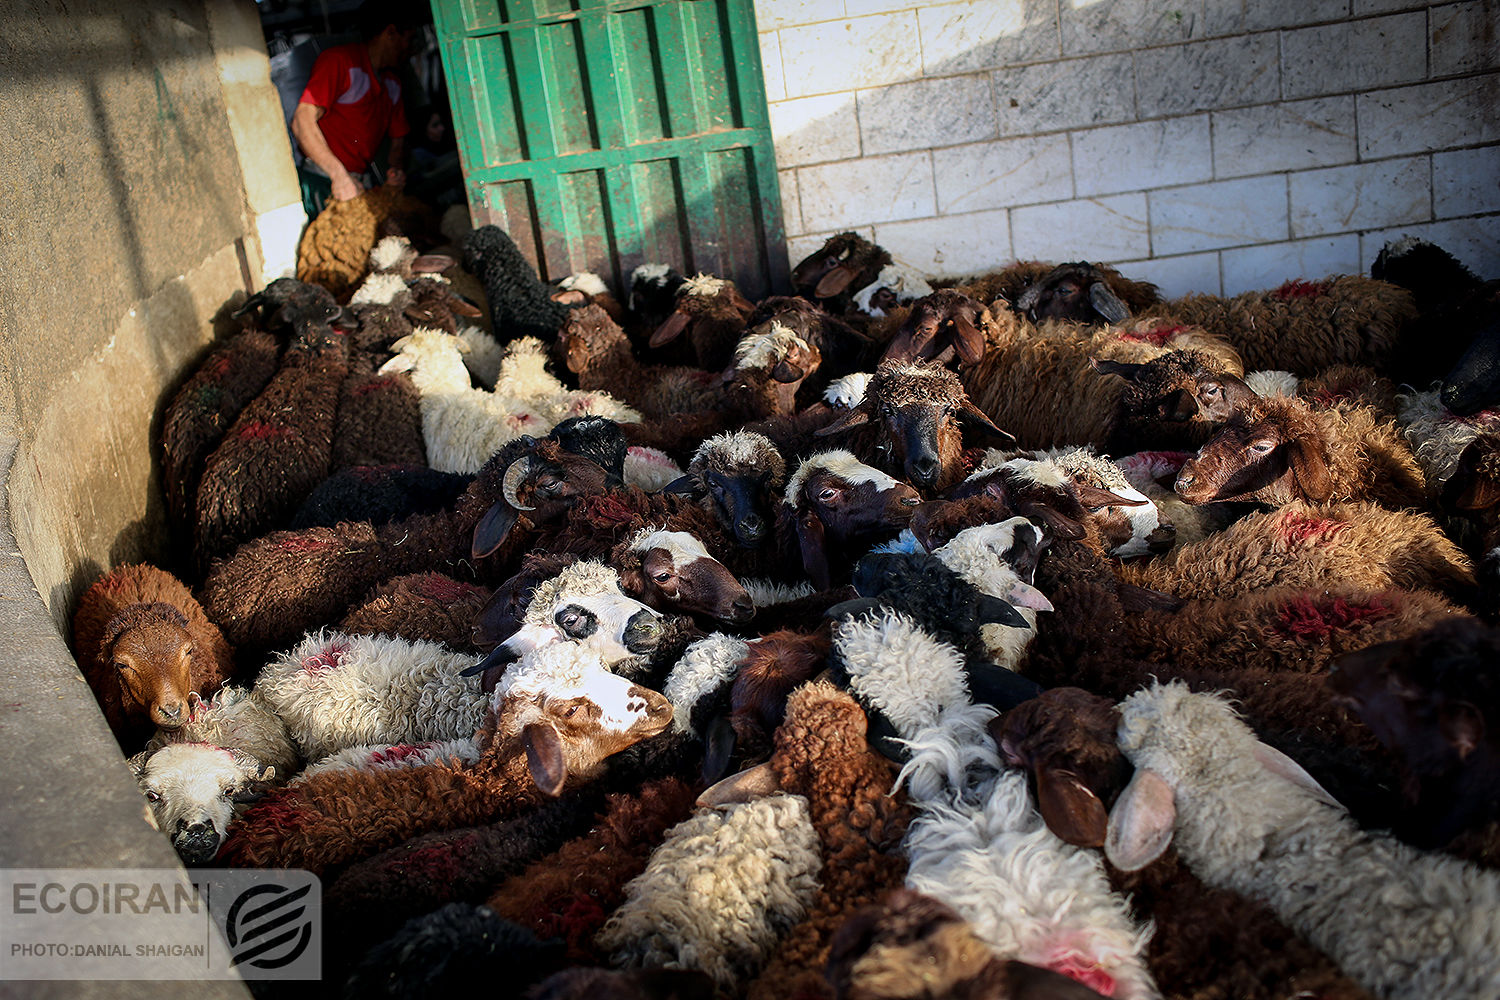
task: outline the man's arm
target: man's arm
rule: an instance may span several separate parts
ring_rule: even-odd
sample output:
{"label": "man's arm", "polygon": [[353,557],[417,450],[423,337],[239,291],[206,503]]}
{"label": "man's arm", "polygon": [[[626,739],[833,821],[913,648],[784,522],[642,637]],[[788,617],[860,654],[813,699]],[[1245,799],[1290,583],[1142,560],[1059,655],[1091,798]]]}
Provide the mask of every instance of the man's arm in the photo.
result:
{"label": "man's arm", "polygon": [[386,183],[394,187],[400,187],[404,185],[406,178],[404,169],[405,157],[405,136],[394,136],[390,138]]}
{"label": "man's arm", "polygon": [[332,183],[332,196],[341,201],[356,197],[363,189],[359,181],[353,177],[332,152],[318,124],[319,119],[325,114],[325,108],[304,102],[297,105],[292,121],[292,131],[303,153],[328,175]]}

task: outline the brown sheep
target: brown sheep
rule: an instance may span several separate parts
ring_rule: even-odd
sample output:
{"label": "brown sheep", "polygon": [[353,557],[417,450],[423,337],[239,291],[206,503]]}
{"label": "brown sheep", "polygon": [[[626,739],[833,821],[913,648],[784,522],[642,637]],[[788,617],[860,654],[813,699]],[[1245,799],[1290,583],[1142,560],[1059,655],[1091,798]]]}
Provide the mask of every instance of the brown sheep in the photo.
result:
{"label": "brown sheep", "polygon": [[[1043,261],[1020,262],[960,284],[956,289],[987,303],[1003,298],[1007,303],[1016,303],[1016,312],[1025,311],[1019,301],[1034,288],[1041,289],[1037,299],[1059,297],[1075,302],[1083,292],[1089,292],[1101,277],[1111,295],[1122,303],[1129,315],[1136,315],[1160,301],[1158,288],[1149,282],[1129,280],[1112,268],[1098,264],[1077,263],[1052,265]],[[1087,315],[1070,317],[1081,322],[1098,324],[1097,309],[1090,308]],[[1077,288],[1070,293],[1060,289],[1064,283],[1070,283]]]}
{"label": "brown sheep", "polygon": [[735,345],[747,329],[747,321],[755,308],[731,281],[702,274],[686,280],[677,290],[674,311],[649,338],[649,346],[655,349],[667,345],[686,332],[696,365],[705,370],[720,370],[729,364]]}
{"label": "brown sheep", "polygon": [[[1014,301],[1016,310],[1036,322],[1049,318],[1096,324],[1101,320],[1113,323],[1121,323],[1141,307],[1158,301],[1155,286],[1145,282],[1130,282],[1114,270],[1083,262],[1073,262],[1059,265],[1046,275],[1026,288]],[[1117,283],[1129,296],[1134,306],[1124,301],[1114,288]]]}
{"label": "brown sheep", "polygon": [[1291,502],[1370,501],[1392,509],[1426,508],[1426,480],[1411,450],[1394,423],[1363,407],[1314,410],[1306,401],[1274,395],[1237,414],[1179,471],[1175,491],[1188,502],[1257,501],[1277,506]]}
{"label": "brown sheep", "polygon": [[804,921],[789,931],[747,993],[749,1000],[776,1000],[783,997],[832,996],[820,974],[828,959],[830,940],[848,915],[858,907],[874,902],[905,875],[905,855],[897,849],[912,815],[904,794],[893,790],[894,768],[866,744],[867,718],[853,698],[823,681],[799,687],[788,699],[786,721],[778,730],[769,769],[781,790],[806,796],[825,859],[821,884]]}
{"label": "brown sheep", "polygon": [[695,790],[675,777],[648,782],[635,794],[609,796],[609,806],[592,831],[571,841],[498,885],[485,904],[498,914],[545,937],[561,937],[566,943],[570,962],[596,961],[606,958],[593,948],[593,938],[609,914],[623,901],[625,885],[643,870],[650,855],[668,829],[692,813]]}
{"label": "brown sheep", "polygon": [[1147,563],[1128,564],[1119,568],[1122,579],[1139,586],[1167,592],[1184,599],[1229,598],[1272,587],[1316,588],[1342,584],[1376,591],[1391,587],[1462,593],[1475,585],[1472,561],[1423,513],[1389,511],[1367,503],[1312,505],[1297,502],[1272,511],[1247,515],[1226,529]]}
{"label": "brown sheep", "polygon": [[95,582],[83,595],[73,618],[74,648],[81,670],[100,703],[107,721],[122,745],[133,752],[158,726],[173,730],[189,721],[189,692],[208,700],[234,672],[233,652],[218,627],[212,623],[186,587],[164,570],[145,564],[121,566]]}
{"label": "brown sheep", "polygon": [[1274,290],[1247,292],[1232,298],[1196,294],[1152,306],[1147,314],[1202,327],[1228,340],[1239,352],[1248,370],[1282,370],[1309,376],[1333,364],[1367,365],[1384,370],[1403,329],[1418,318],[1412,293],[1392,284],[1356,275],[1329,277],[1317,282],[1289,281]]}
{"label": "brown sheep", "polygon": [[461,581],[442,573],[428,572],[394,577],[375,588],[363,603],[349,610],[337,627],[339,631],[354,634],[386,635],[410,640],[440,643],[454,650],[471,650],[473,631],[479,614],[491,597],[489,588]]}
{"label": "brown sheep", "polygon": [[800,296],[819,302],[832,313],[846,312],[854,292],[875,281],[883,267],[892,261],[890,253],[851,230],[830,236],[821,248],[798,262],[791,274],[792,285]]}
{"label": "brown sheep", "polygon": [[942,289],[915,301],[886,347],[882,361],[933,362],[946,365],[957,361],[959,366],[972,365],[981,360],[987,349],[1000,343],[1002,334],[988,308],[980,302],[952,289]]}
{"label": "brown sheep", "polygon": [[307,227],[298,246],[297,278],[324,286],[341,302],[347,301],[368,267],[370,250],[379,240],[382,223],[396,218],[430,224],[430,211],[420,202],[388,186],[365,191],[355,198],[345,201],[330,200],[323,210]]}

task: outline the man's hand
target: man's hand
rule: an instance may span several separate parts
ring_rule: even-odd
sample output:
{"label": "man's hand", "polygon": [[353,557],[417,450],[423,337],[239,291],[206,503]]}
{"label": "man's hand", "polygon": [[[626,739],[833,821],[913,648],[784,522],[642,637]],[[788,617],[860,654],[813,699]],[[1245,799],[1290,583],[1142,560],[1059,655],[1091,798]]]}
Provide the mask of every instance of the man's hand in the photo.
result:
{"label": "man's hand", "polygon": [[394,189],[398,189],[403,188],[407,178],[404,170],[395,167],[391,167],[387,169],[385,184]]}
{"label": "man's hand", "polygon": [[361,182],[344,170],[339,178],[331,178],[332,196],[339,201],[346,201],[356,197],[364,190]]}

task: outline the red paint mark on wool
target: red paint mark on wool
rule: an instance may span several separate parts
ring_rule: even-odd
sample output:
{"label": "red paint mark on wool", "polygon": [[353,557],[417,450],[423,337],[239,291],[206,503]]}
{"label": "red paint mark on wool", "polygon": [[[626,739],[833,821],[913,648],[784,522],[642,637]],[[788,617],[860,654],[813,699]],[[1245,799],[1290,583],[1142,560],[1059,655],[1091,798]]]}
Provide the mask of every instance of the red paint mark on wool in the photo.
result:
{"label": "red paint mark on wool", "polygon": [[331,542],[294,534],[287,537],[278,542],[277,547],[282,552],[297,554],[304,554],[321,551],[330,547]]}
{"label": "red paint mark on wool", "polygon": [[396,763],[418,755],[430,747],[431,743],[421,743],[419,744],[402,744],[394,745],[372,752],[369,760],[371,764],[384,763]]}
{"label": "red paint mark on wool", "polygon": [[425,846],[401,857],[402,874],[409,878],[424,878],[433,882],[446,883],[455,883],[471,872],[460,860],[468,851],[476,837],[471,835],[457,840]]}
{"label": "red paint mark on wool", "polygon": [[293,438],[295,434],[294,430],[290,427],[274,425],[264,421],[250,421],[243,425],[238,431],[236,436],[242,439],[259,440],[281,440]]}
{"label": "red paint mark on wool", "polygon": [[598,901],[588,894],[580,892],[575,894],[561,907],[554,902],[537,915],[535,930],[539,937],[563,937],[571,949],[588,943],[606,919],[606,913]]}
{"label": "red paint mark on wool", "polygon": [[215,380],[223,377],[228,374],[232,366],[232,359],[227,355],[222,355],[211,362],[206,368],[207,375]]}
{"label": "red paint mark on wool", "polygon": [[422,576],[416,583],[415,589],[420,596],[433,600],[447,603],[461,601],[480,592],[480,588],[454,579],[443,574],[429,573]]}
{"label": "red paint mark on wool", "polygon": [[636,516],[636,512],[626,503],[615,497],[605,495],[593,497],[587,500],[590,521],[601,526],[628,522]]}
{"label": "red paint mark on wool", "polygon": [[982,461],[986,453],[984,448],[969,448],[961,451],[960,456],[960,464],[963,475],[966,477],[976,469]]}
{"label": "red paint mark on wool", "polygon": [[1328,289],[1330,282],[1326,280],[1314,282],[1298,280],[1290,280],[1273,290],[1271,295],[1276,298],[1285,301],[1298,298],[1311,298],[1323,295]]}
{"label": "red paint mark on wool", "polygon": [[1119,335],[1121,340],[1150,343],[1154,346],[1163,346],[1172,336],[1191,329],[1187,324],[1168,325],[1164,324],[1152,328],[1123,332]]}
{"label": "red paint mark on wool", "polygon": [[361,397],[377,391],[392,388],[395,384],[392,378],[384,376],[378,376],[355,387],[352,394],[356,397]]}
{"label": "red paint mark on wool", "polygon": [[349,651],[349,642],[342,640],[338,640],[327,645],[308,656],[303,657],[300,666],[303,671],[311,673],[319,673],[338,668],[342,663],[344,655]]}
{"label": "red paint mark on wool", "polygon": [[1292,638],[1304,641],[1321,641],[1334,632],[1359,624],[1389,617],[1394,611],[1385,601],[1375,598],[1362,602],[1351,602],[1341,598],[1318,599],[1304,595],[1291,599],[1278,610],[1278,631]]}
{"label": "red paint mark on wool", "polygon": [[1308,542],[1316,544],[1330,541],[1351,528],[1348,523],[1325,518],[1315,518],[1293,513],[1283,518],[1277,525],[1277,530],[1284,541],[1293,544]]}

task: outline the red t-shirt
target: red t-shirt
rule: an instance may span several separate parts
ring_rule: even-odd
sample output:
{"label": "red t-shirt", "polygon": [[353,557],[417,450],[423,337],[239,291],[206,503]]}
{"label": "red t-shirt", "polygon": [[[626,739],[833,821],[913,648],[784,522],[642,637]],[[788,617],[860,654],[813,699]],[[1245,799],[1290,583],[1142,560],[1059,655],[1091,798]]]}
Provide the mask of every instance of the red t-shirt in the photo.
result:
{"label": "red t-shirt", "polygon": [[307,84],[299,100],[325,109],[325,113],[317,123],[333,153],[350,173],[361,173],[367,169],[378,145],[385,136],[401,137],[409,132],[401,100],[401,85],[395,73],[383,69],[377,78],[370,64],[367,47],[360,42],[327,49],[318,56]]}

